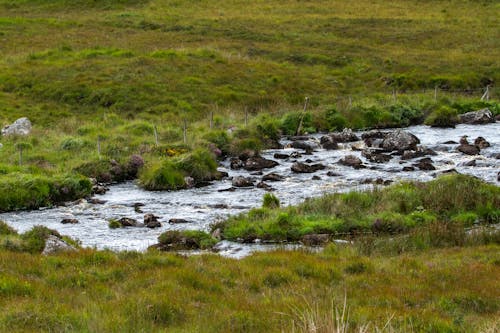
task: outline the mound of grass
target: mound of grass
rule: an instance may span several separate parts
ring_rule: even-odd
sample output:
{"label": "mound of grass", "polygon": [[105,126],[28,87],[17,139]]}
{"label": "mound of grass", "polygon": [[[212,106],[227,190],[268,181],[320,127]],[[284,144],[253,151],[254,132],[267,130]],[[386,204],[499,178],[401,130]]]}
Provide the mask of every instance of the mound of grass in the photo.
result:
{"label": "mound of grass", "polygon": [[151,165],[146,165],[141,172],[139,177],[140,185],[147,190],[176,190],[184,188],[187,186],[185,178],[190,177],[197,183],[216,179],[219,174],[217,171],[217,163],[213,154],[205,149],[200,148],[189,153],[153,162]]}
{"label": "mound of grass", "polygon": [[0,197],[0,211],[7,211],[23,209],[33,209],[58,203],[75,200],[90,194],[91,188],[91,183],[89,179],[80,175],[64,175],[51,177],[19,173],[12,173],[5,175],[0,175],[0,190],[3,194]]}

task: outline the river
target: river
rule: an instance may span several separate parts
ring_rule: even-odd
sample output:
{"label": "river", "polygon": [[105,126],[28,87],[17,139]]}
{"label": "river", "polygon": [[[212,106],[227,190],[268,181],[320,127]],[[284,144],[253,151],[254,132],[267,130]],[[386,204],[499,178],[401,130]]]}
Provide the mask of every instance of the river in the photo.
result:
{"label": "river", "polygon": [[[42,225],[57,230],[61,233],[80,240],[83,246],[115,250],[133,250],[142,251],[156,242],[158,235],[167,230],[196,229],[207,230],[212,223],[228,216],[245,212],[254,207],[260,207],[265,190],[258,188],[239,188],[232,192],[219,191],[231,187],[231,179],[225,179],[204,187],[171,192],[148,192],[141,189],[133,182],[112,185],[107,193],[96,197],[107,202],[103,204],[91,204],[83,200],[75,204],[31,211],[19,211],[0,214],[0,218],[22,233],[36,225]],[[491,183],[498,184],[497,174],[500,169],[500,122],[486,125],[459,125],[453,129],[439,129],[421,125],[405,128],[421,140],[421,145],[434,150],[439,154],[431,157],[436,170],[430,171],[401,171],[404,166],[413,164],[415,160],[403,161],[398,157],[394,157],[390,162],[381,164],[368,162],[361,156],[361,152],[352,150],[351,144],[343,144],[341,149],[329,151],[318,149],[311,155],[303,155],[298,159],[276,160],[280,165],[272,169],[263,170],[264,174],[274,172],[286,177],[282,182],[268,182],[283,205],[291,205],[302,201],[308,197],[315,197],[327,193],[363,189],[373,185],[367,184],[367,178],[397,181],[408,179],[423,181],[429,181],[444,171],[454,169],[461,173],[474,175]],[[135,228],[110,229],[107,222],[111,218],[131,217],[141,222],[145,213],[152,213],[160,217],[163,226],[157,229]],[[468,156],[456,151],[457,144],[443,144],[449,140],[459,141],[461,135],[468,135],[470,141],[481,135],[492,145],[482,150],[480,155]],[[262,245],[251,246],[224,242],[219,247],[224,255],[240,257],[254,250],[264,249]],[[312,174],[297,174],[290,171],[293,162],[306,160],[312,163],[323,163],[327,168]],[[356,169],[338,164],[338,160],[348,154],[359,156],[368,167],[364,169]],[[219,170],[228,172],[230,177],[241,175],[249,177],[249,172],[242,170],[230,170],[228,161],[223,161]],[[291,148],[278,150],[270,150],[263,152],[262,156],[271,159],[276,152],[289,154],[297,150]],[[170,218],[181,218],[190,222],[183,224],[168,224]],[[78,220],[79,224],[61,224],[61,219],[74,218]],[[134,203],[143,203],[142,214],[134,210]],[[465,166],[471,160],[476,160],[476,166]],[[261,179],[261,175],[253,175],[257,183]],[[318,134],[310,137],[318,140],[322,136]],[[339,176],[327,176],[328,172],[337,174]],[[289,143],[284,138],[283,145]],[[313,181],[312,176],[320,177]]]}

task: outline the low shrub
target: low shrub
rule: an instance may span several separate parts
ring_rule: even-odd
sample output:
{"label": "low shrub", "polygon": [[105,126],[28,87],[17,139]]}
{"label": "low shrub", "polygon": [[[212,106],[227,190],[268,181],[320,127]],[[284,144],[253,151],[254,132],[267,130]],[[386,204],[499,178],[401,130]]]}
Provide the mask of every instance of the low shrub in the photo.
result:
{"label": "low shrub", "polygon": [[431,113],[425,120],[425,124],[434,127],[454,127],[458,122],[458,112],[454,109],[448,106],[442,105],[436,110]]}
{"label": "low shrub", "polygon": [[183,173],[177,169],[175,162],[169,159],[162,161],[158,161],[142,169],[139,175],[139,182],[140,186],[147,190],[153,191],[166,190],[178,190],[186,187]]}
{"label": "low shrub", "polygon": [[51,234],[61,239],[61,235],[56,231],[43,226],[35,226],[30,230],[22,234],[21,235],[23,250],[32,253],[41,253],[45,246],[45,241]]}

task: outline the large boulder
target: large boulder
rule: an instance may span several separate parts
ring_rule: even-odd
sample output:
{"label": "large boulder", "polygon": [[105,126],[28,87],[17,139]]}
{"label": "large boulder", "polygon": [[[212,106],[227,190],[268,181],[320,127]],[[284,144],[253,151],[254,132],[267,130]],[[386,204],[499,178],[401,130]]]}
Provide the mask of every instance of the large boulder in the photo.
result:
{"label": "large boulder", "polygon": [[251,171],[260,170],[268,168],[272,168],[278,165],[279,165],[279,163],[273,160],[266,159],[262,157],[258,156],[254,156],[247,159],[244,165],[244,169]]}
{"label": "large boulder", "polygon": [[318,147],[317,143],[312,141],[294,141],[291,143],[291,147],[297,149],[301,149],[307,152],[311,152]]}
{"label": "large boulder", "polygon": [[367,148],[362,151],[362,156],[369,160],[369,161],[377,163],[384,163],[389,161],[392,157],[392,156],[385,154],[383,154],[380,150],[372,149]]}
{"label": "large boulder", "polygon": [[366,167],[362,164],[362,163],[361,159],[353,155],[348,155],[343,158],[339,160],[339,163],[343,165],[352,167],[357,169]]}
{"label": "large boulder", "polygon": [[470,112],[469,112],[459,115],[459,117],[460,123],[471,124],[484,124],[491,123],[495,122],[495,119],[491,111],[487,108],[476,111]]}
{"label": "large boulder", "polygon": [[330,134],[330,136],[334,141],[343,143],[347,142],[351,142],[358,141],[360,140],[358,136],[355,135],[351,129],[347,128],[346,128],[341,132],[335,132]]}
{"label": "large boulder", "polygon": [[477,146],[469,144],[462,144],[457,147],[457,149],[458,151],[463,153],[467,155],[478,155],[480,151],[480,150]]}
{"label": "large boulder", "polygon": [[135,227],[139,226],[139,224],[137,220],[130,218],[124,217],[122,218],[121,218],[117,221],[122,225],[120,226],[127,227]]}
{"label": "large boulder", "polygon": [[420,141],[416,136],[408,132],[399,129],[389,133],[383,140],[381,146],[383,150],[390,151],[395,151],[416,150],[418,145]]}
{"label": "large boulder", "polygon": [[423,158],[419,160],[415,166],[419,168],[421,170],[427,171],[436,169],[432,163],[432,159],[428,158]]}
{"label": "large boulder", "polygon": [[275,173],[271,173],[264,175],[262,178],[263,181],[273,181],[273,182],[277,181],[281,181],[285,178],[283,176]]}
{"label": "large boulder", "polygon": [[2,136],[19,135],[27,135],[31,132],[32,128],[32,125],[29,119],[25,117],[16,120],[13,124],[5,126],[1,131]]}
{"label": "large boulder", "polygon": [[329,135],[324,135],[326,136],[321,137],[320,142],[322,147],[326,150],[335,150],[339,149],[339,147],[336,141]]}
{"label": "large boulder", "polygon": [[232,186],[237,187],[250,187],[254,186],[254,183],[252,179],[241,176],[237,176],[232,179]]}
{"label": "large boulder", "polygon": [[155,214],[148,213],[144,215],[144,225],[149,228],[157,228],[161,227],[161,223],[158,221],[159,217],[154,215]]}
{"label": "large boulder", "polygon": [[312,165],[299,162],[297,162],[292,165],[291,170],[296,173],[311,173],[316,172],[316,171],[325,169],[325,166],[321,164],[314,164]]}
{"label": "large boulder", "polygon": [[42,252],[43,255],[48,255],[60,252],[75,251],[76,249],[60,238],[54,235],[49,235],[47,239],[45,241],[45,246]]}
{"label": "large boulder", "polygon": [[485,148],[490,147],[490,143],[483,137],[480,136],[475,139],[474,144],[476,146],[480,149],[484,149]]}

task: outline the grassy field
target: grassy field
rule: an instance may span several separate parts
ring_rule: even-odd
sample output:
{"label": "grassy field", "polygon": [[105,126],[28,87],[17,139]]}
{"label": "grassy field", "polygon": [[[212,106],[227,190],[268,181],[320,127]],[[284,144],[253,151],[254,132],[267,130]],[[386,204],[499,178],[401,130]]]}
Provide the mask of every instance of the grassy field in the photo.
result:
{"label": "grassy field", "polygon": [[[242,260],[227,259],[214,255],[184,257],[173,254],[146,253],[116,253],[87,250],[66,254],[44,256],[0,250],[0,304],[3,310],[0,316],[0,330],[16,332],[291,332],[337,332],[338,326],[348,326],[347,332],[496,332],[499,328],[498,317],[500,313],[498,280],[500,253],[498,245],[473,245],[462,247],[447,247],[411,253],[366,256],[355,247],[332,245],[316,254],[300,251],[280,251],[256,254]],[[342,316],[344,305],[347,312]]]}
{"label": "grassy field", "polygon": [[[89,195],[92,185],[84,175],[106,182],[137,178],[144,188],[154,190],[184,188],[186,175],[200,181],[217,178],[216,158],[271,146],[283,134],[295,133],[306,95],[310,100],[303,127],[309,132],[361,128],[405,126],[487,107],[499,115],[500,37],[499,1],[415,1],[281,1],[75,0],[0,0],[0,127],[26,115],[34,124],[29,137],[0,137],[0,211],[35,208]],[[321,251],[273,251],[235,260],[208,254],[186,257],[178,254],[95,251],[90,249],[48,256],[39,254],[50,231],[40,227],[19,236],[0,222],[0,331],[31,332],[333,332],[346,328],[347,332],[498,332],[500,328],[498,231],[464,232],[470,226],[498,222],[498,188],[467,177],[453,176],[425,184],[402,184],[373,192],[333,195],[308,201],[296,207],[279,208],[270,196],[265,206],[219,224],[226,239],[298,240],[309,233],[374,232],[347,245],[331,244]],[[197,235],[208,246],[215,240],[201,233]],[[479,101],[489,84],[490,101]],[[162,242],[176,235],[163,235]]]}

